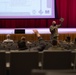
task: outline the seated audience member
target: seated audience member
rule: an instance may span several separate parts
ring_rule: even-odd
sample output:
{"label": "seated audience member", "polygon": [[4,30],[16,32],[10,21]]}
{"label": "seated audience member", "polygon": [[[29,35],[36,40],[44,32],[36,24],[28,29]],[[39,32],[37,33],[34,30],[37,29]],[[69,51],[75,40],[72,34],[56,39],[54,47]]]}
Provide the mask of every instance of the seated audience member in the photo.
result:
{"label": "seated audience member", "polygon": [[70,50],[73,43],[72,42],[70,36],[67,36],[65,40],[63,42],[63,44],[62,44],[65,49]]}
{"label": "seated audience member", "polygon": [[10,43],[8,42],[13,43],[15,42],[10,38],[10,34],[8,34],[7,33],[6,38],[3,42],[4,43]]}
{"label": "seated audience member", "polygon": [[74,44],[76,44],[76,37],[74,40]]}
{"label": "seated audience member", "polygon": [[52,40],[52,47],[48,48],[48,50],[64,50],[64,48],[60,46],[58,41],[56,40]]}
{"label": "seated audience member", "polygon": [[68,35],[64,41],[64,43],[68,44],[72,44],[71,37],[69,36]]}
{"label": "seated audience member", "polygon": [[18,46],[19,51],[20,50],[24,50],[28,49],[27,44],[32,44],[28,41],[26,41],[26,39],[23,35],[20,40],[17,42]]}
{"label": "seated audience member", "polygon": [[43,51],[45,49],[46,45],[45,41],[43,39],[37,30],[33,30],[34,34],[37,36],[39,43],[39,45],[35,48],[39,51]]}
{"label": "seated audience member", "polygon": [[6,38],[7,39],[3,40],[2,45],[5,49],[10,50],[10,49],[14,42],[10,37],[10,34],[8,34],[7,33]]}
{"label": "seated audience member", "polygon": [[76,38],[75,38],[72,45],[71,44],[71,49],[74,50],[76,50]]}

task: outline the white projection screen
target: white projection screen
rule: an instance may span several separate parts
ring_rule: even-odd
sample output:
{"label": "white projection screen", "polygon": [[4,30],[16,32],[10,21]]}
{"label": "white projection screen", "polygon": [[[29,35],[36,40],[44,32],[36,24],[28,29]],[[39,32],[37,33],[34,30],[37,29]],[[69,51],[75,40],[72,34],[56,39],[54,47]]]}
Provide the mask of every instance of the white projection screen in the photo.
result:
{"label": "white projection screen", "polygon": [[55,18],[55,0],[0,0],[0,18]]}

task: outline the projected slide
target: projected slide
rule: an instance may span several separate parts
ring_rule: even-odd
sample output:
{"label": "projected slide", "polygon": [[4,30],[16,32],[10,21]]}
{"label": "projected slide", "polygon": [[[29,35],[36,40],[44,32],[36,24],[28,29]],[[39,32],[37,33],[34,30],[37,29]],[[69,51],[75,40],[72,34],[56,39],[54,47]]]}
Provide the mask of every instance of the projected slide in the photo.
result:
{"label": "projected slide", "polygon": [[54,0],[0,0],[0,18],[55,18],[55,11],[54,4]]}

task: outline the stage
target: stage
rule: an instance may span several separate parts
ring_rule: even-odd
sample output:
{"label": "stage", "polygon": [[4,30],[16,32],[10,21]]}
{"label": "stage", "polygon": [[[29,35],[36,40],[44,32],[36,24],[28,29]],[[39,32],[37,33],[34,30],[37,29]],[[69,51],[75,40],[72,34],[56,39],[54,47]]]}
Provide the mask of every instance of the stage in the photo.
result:
{"label": "stage", "polygon": [[[15,34],[15,30],[25,30],[25,34],[33,34],[33,29],[37,29],[38,30],[40,34],[50,34],[50,32],[49,28],[1,28],[0,30],[0,34]],[[68,33],[69,34],[76,33],[76,28],[59,28],[58,30],[59,34],[67,34]]]}

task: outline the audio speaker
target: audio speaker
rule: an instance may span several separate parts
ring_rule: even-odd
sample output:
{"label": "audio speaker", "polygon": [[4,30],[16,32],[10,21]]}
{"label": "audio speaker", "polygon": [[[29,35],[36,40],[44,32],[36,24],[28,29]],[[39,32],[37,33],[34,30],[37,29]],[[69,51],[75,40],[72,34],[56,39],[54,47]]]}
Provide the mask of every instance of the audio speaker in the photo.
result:
{"label": "audio speaker", "polygon": [[25,29],[15,29],[15,34],[25,34]]}

